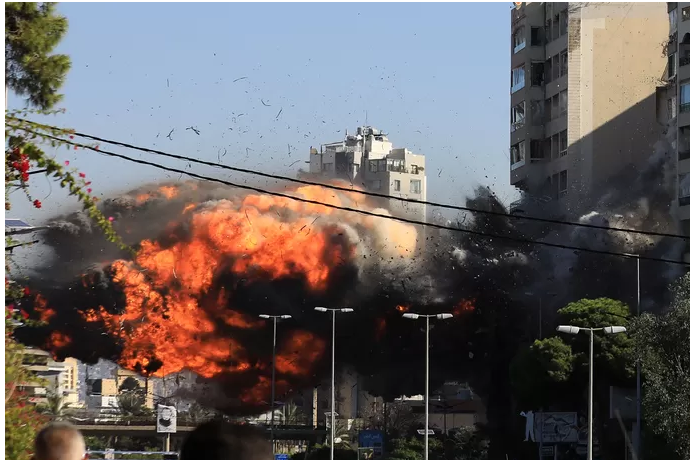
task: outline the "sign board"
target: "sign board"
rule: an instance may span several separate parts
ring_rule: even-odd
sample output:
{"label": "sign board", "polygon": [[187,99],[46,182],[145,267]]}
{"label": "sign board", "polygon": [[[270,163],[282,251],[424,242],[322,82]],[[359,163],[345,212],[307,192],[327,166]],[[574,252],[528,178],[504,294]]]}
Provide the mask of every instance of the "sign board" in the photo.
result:
{"label": "sign board", "polygon": [[278,454],[274,454],[274,456],[275,460],[289,460],[289,454],[281,453],[276,453]]}
{"label": "sign board", "polygon": [[176,409],[174,406],[170,406],[158,405],[157,420],[157,433],[177,433],[177,425],[176,427],[177,417]]}
{"label": "sign board", "polygon": [[578,418],[576,412],[547,412],[535,414],[535,430],[536,438],[544,443],[576,443],[578,440]]}
{"label": "sign board", "polygon": [[[423,429],[418,429],[417,432],[418,434],[423,435],[425,434],[425,430]],[[434,435],[434,430],[430,429],[427,430],[429,436]]]}
{"label": "sign board", "polygon": [[381,449],[383,445],[383,432],[378,430],[361,430],[358,435],[358,444],[360,448],[366,448]]}
{"label": "sign board", "polygon": [[520,415],[525,418],[525,436],[524,441],[540,442],[552,444],[559,443],[578,443],[578,418],[576,412],[536,412],[529,411],[520,413]]}

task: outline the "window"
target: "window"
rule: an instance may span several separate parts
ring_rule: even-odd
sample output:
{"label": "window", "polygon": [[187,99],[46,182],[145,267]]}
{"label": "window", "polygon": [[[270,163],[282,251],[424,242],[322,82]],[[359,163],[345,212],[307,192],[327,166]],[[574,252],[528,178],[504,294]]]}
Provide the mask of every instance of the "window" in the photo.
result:
{"label": "window", "polygon": [[667,115],[669,120],[670,120],[676,117],[677,113],[677,100],[675,95],[668,100],[668,111]]}
{"label": "window", "polygon": [[558,118],[560,114],[559,107],[559,94],[555,94],[551,100],[551,113],[550,111],[551,120]]}
{"label": "window", "polygon": [[680,105],[679,109],[680,113],[690,112],[690,81],[685,81],[681,83],[680,92]]}
{"label": "window", "polygon": [[520,128],[524,126],[525,116],[525,102],[523,101],[511,108],[511,132],[513,132]]}
{"label": "window", "polygon": [[521,26],[514,31],[513,36],[513,52],[514,54],[525,48],[526,44],[525,27]]}
{"label": "window", "polygon": [[411,165],[411,173],[413,174],[417,174],[419,173],[419,169],[417,165]]}
{"label": "window", "polygon": [[534,139],[530,140],[530,161],[539,161],[544,159],[542,141]]}
{"label": "window", "polygon": [[393,183],[393,190],[399,192],[401,189],[401,181],[399,180],[394,180]]}
{"label": "window", "polygon": [[544,44],[543,35],[543,29],[540,27],[531,27],[530,41],[530,45],[533,46],[541,46]]}
{"label": "window", "polygon": [[512,146],[511,147],[511,166],[516,167],[520,166],[524,164],[525,154],[525,145],[524,141],[522,141]]}
{"label": "window", "polygon": [[544,82],[544,62],[531,62],[531,86],[542,86]]}
{"label": "window", "polygon": [[551,158],[552,138],[548,138],[543,141],[542,146],[542,158],[546,160],[548,160]]}
{"label": "window", "polygon": [[682,21],[686,21],[686,20],[690,19],[690,7],[683,7],[681,11],[681,17]]}
{"label": "window", "polygon": [[530,104],[531,120],[531,125],[536,126],[543,124],[544,116],[544,106],[543,101],[532,100]]}
{"label": "window", "polygon": [[568,181],[567,170],[564,170],[559,173],[558,188],[558,194],[559,198],[567,195],[568,187]]}
{"label": "window", "polygon": [[678,176],[679,178],[679,198],[685,198],[690,196],[690,174],[682,174]]}
{"label": "window", "polygon": [[567,90],[565,90],[560,93],[560,115],[564,115],[567,114],[568,104],[568,99]]}
{"label": "window", "polygon": [[677,57],[676,53],[673,53],[668,56],[668,78],[671,79],[675,77],[676,75],[676,57]]}
{"label": "window", "polygon": [[564,76],[567,74],[568,62],[568,58],[567,51],[565,51],[560,54],[560,76]]}
{"label": "window", "polygon": [[669,24],[670,30],[671,32],[675,32],[677,28],[677,8],[672,9],[674,10],[669,11],[668,15],[669,17]]}
{"label": "window", "polygon": [[552,30],[551,23],[551,19],[547,19],[545,22],[545,42],[547,43],[552,40],[551,39],[551,28]]}
{"label": "window", "polygon": [[421,180],[416,180],[412,179],[411,181],[410,179],[410,192],[416,194],[420,194],[422,193],[422,189]]}
{"label": "window", "polygon": [[559,133],[559,153],[561,157],[567,155],[568,151],[568,145],[567,130],[565,130]]}
{"label": "window", "polygon": [[567,33],[567,26],[568,18],[567,9],[565,9],[558,15],[557,15],[559,19],[559,27],[560,35],[566,35]]}
{"label": "window", "polygon": [[545,78],[545,83],[550,83],[552,80],[552,59],[548,59],[545,64],[545,68],[544,72]]}
{"label": "window", "polygon": [[380,190],[381,188],[381,180],[372,180],[370,184],[370,188],[373,190]]}
{"label": "window", "polygon": [[553,40],[557,39],[560,35],[559,24],[560,26],[560,15],[558,12],[554,17],[552,31],[552,40]]}
{"label": "window", "polygon": [[522,65],[512,70],[512,79],[511,94],[525,87],[525,67],[526,66]]}
{"label": "window", "polygon": [[560,59],[559,55],[557,55],[552,58],[552,67],[553,73],[552,80],[555,80],[560,77]]}
{"label": "window", "polygon": [[332,172],[334,169],[334,164],[332,163],[323,163],[322,168],[323,171],[326,172]]}
{"label": "window", "polygon": [[369,172],[376,173],[378,172],[378,162],[376,161],[371,161],[371,160],[367,163],[369,163]]}

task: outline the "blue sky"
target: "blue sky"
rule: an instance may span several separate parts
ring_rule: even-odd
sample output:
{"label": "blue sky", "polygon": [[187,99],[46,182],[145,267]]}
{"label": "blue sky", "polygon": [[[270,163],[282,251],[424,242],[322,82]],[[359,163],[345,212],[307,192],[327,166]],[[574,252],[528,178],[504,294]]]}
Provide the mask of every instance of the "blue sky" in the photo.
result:
{"label": "blue sky", "polygon": [[[292,175],[308,158],[308,147],[341,139],[346,128],[352,130],[366,121],[388,133],[394,145],[427,155],[428,199],[458,204],[479,184],[490,184],[499,195],[510,199],[508,145],[509,141],[510,3],[408,4],[353,4],[63,3],[58,8],[70,20],[69,31],[58,51],[69,54],[73,63],[64,88],[66,114],[47,118],[49,122],[100,136],[213,161],[218,160],[218,152],[227,150],[223,163]],[[106,195],[151,181],[168,179],[162,172],[92,153],[61,150],[56,154],[87,174],[97,194]],[[33,195],[44,202],[44,210],[35,210],[19,196],[11,215],[37,219],[76,207],[57,186],[38,179]],[[227,178],[223,171],[193,166],[194,171]],[[141,158],[146,155],[113,147],[114,151]],[[10,95],[10,108],[23,107],[23,102]],[[157,160],[183,169],[185,164]],[[201,135],[185,128],[195,126]],[[172,141],[165,137],[173,128]]]}

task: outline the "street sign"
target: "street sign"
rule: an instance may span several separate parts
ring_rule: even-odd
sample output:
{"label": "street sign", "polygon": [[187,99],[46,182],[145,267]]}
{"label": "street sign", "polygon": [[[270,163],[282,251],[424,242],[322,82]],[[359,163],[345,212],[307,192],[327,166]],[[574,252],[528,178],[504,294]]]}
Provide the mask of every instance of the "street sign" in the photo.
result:
{"label": "street sign", "polygon": [[177,415],[175,406],[170,406],[158,405],[157,424],[157,433],[177,433],[176,418]]}
{"label": "street sign", "polygon": [[275,460],[289,460],[289,454],[282,453],[278,453],[274,455]]}
{"label": "street sign", "polygon": [[[418,429],[417,431],[419,435],[424,435],[425,433],[424,429]],[[428,429],[428,435],[434,435],[434,430],[430,429]]]}

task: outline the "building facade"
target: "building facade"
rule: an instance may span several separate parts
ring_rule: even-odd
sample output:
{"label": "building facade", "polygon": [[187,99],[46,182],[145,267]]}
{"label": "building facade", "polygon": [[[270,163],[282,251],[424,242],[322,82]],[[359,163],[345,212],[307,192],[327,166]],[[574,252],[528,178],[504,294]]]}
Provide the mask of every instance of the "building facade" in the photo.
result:
{"label": "building facade", "polygon": [[78,361],[72,358],[68,358],[61,362],[54,360],[49,353],[42,350],[27,347],[23,352],[22,364],[38,378],[36,382],[27,382],[22,385],[29,395],[30,401],[36,404],[46,403],[49,395],[58,395],[62,397],[63,403],[66,407],[80,407],[82,403],[79,397],[79,382]]}
{"label": "building facade", "polygon": [[[311,175],[324,179],[340,179],[370,191],[385,195],[402,197],[420,201],[427,201],[427,184],[425,170],[425,156],[413,153],[405,148],[394,148],[392,143],[382,131],[369,126],[357,128],[356,134],[351,135],[347,133],[343,141],[320,145],[320,149],[310,148],[309,171]],[[427,210],[425,205],[391,200],[388,205],[389,210],[410,219],[426,222]]]}
{"label": "building facade", "polygon": [[529,2],[516,4],[511,13],[511,89],[510,182],[528,197],[546,202],[560,201],[559,209],[576,213],[583,197],[591,193],[616,173],[631,165],[642,166],[653,153],[653,146],[661,137],[665,126],[658,122],[657,109],[659,99],[657,88],[662,85],[669,61],[664,54],[664,43],[668,42],[669,17],[665,3],[572,3]]}
{"label": "building facade", "polygon": [[[676,139],[675,145],[677,162],[676,169],[678,176],[677,212],[683,234],[690,235],[690,2],[668,2],[667,6],[669,19],[668,58],[668,64],[666,94],[667,98],[666,105],[671,129],[675,130],[671,137]],[[686,260],[690,260],[686,254]]]}

